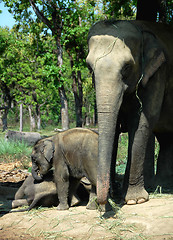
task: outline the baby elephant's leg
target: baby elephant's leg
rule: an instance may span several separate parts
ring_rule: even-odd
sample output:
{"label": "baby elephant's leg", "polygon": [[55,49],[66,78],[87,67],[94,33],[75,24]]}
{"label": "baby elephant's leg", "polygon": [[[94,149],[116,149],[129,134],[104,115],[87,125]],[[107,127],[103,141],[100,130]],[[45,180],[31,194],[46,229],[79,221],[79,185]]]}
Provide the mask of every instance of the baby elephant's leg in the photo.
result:
{"label": "baby elephant's leg", "polygon": [[62,163],[58,164],[57,165],[55,168],[54,177],[56,184],[57,191],[59,202],[59,204],[57,208],[59,210],[65,210],[69,209],[68,199],[69,183],[69,172],[67,166],[64,164],[60,164]]}
{"label": "baby elephant's leg", "polygon": [[80,180],[72,177],[70,177],[69,180],[69,193],[68,191],[69,205],[71,206],[75,206],[81,202],[80,198],[79,197],[76,192],[79,185],[80,184]]}
{"label": "baby elephant's leg", "polygon": [[12,208],[15,208],[23,206],[28,206],[28,203],[26,199],[19,199],[17,200],[13,200],[12,203]]}
{"label": "baby elephant's leg", "polygon": [[59,200],[59,204],[57,208],[59,210],[67,210],[69,209],[68,200],[68,196],[69,182],[67,181],[63,182],[65,181],[58,181],[57,186],[57,191]]}
{"label": "baby elephant's leg", "polygon": [[90,210],[94,210],[98,208],[97,200],[96,191],[96,187],[92,185],[89,198],[89,201],[86,207],[86,208]]}

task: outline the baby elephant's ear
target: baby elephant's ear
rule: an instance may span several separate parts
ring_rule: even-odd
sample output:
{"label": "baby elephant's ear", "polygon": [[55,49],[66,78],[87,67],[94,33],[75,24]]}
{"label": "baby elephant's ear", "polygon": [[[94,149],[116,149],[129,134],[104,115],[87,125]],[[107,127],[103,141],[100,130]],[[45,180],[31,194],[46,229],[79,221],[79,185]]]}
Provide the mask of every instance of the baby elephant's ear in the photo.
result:
{"label": "baby elephant's ear", "polygon": [[53,142],[49,140],[45,140],[44,143],[44,155],[47,161],[50,162],[52,159],[54,155],[54,146]]}

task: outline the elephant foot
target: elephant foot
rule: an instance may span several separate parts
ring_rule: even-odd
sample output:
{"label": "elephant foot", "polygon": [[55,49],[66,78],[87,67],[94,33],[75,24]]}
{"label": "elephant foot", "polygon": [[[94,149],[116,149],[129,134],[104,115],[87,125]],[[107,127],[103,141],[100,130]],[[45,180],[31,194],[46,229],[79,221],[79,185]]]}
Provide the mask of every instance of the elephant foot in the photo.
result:
{"label": "elephant foot", "polygon": [[142,187],[129,186],[127,193],[125,197],[125,200],[126,204],[131,205],[140,204],[145,202],[149,200],[149,196],[147,191]]}
{"label": "elephant foot", "polygon": [[102,212],[107,212],[112,211],[112,208],[110,204],[108,202],[107,204],[106,204],[101,205],[100,203],[99,207],[99,211]]}
{"label": "elephant foot", "polygon": [[62,204],[60,203],[57,208],[57,210],[68,210],[69,209],[69,205],[67,204]]}
{"label": "elephant foot", "polygon": [[106,212],[107,210],[105,205],[98,205],[98,203],[96,202],[91,202],[93,203],[88,203],[86,207],[87,210],[97,210],[97,209],[101,212]]}
{"label": "elephant foot", "polygon": [[91,210],[96,210],[98,207],[98,205],[95,199],[91,199],[88,203],[86,207],[86,209]]}
{"label": "elephant foot", "polygon": [[128,205],[132,205],[139,204],[146,202],[147,200],[143,198],[139,199],[137,201],[135,200],[129,200],[125,203]]}
{"label": "elephant foot", "polygon": [[80,198],[76,195],[73,195],[72,198],[71,202],[71,206],[75,206],[79,204],[81,202]]}
{"label": "elephant foot", "polygon": [[91,210],[97,210],[97,209],[101,212],[107,212],[112,210],[112,208],[109,203],[101,205],[100,203],[100,205],[95,201],[93,202],[89,203],[91,202],[89,202],[86,207],[86,209]]}

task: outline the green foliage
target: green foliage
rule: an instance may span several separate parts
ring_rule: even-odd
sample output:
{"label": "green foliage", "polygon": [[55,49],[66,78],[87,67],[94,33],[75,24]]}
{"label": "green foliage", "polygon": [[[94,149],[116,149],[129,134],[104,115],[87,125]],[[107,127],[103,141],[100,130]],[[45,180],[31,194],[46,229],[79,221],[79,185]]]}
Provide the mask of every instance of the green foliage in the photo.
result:
{"label": "green foliage", "polygon": [[160,146],[156,138],[155,141],[155,161],[157,161],[159,154]]}
{"label": "green foliage", "polygon": [[135,19],[135,15],[136,7],[135,8],[137,1],[135,0],[129,0],[123,1],[125,0],[120,0],[116,1],[112,0],[106,1],[108,0],[103,0],[103,5],[104,13],[106,14],[108,18],[123,19]]}
{"label": "green foliage", "polygon": [[[126,19],[134,19],[135,17],[137,0],[120,0],[116,1],[110,0],[99,0],[91,1],[85,0],[51,1],[47,2],[38,0],[34,1],[20,0],[3,0],[4,4],[13,15],[17,23],[12,30],[5,28],[0,28],[0,92],[3,97],[0,101],[1,106],[5,102],[6,94],[8,89],[10,99],[17,104],[23,103],[25,109],[30,104],[35,112],[40,109],[42,121],[46,123],[51,120],[57,123],[60,121],[60,110],[61,106],[58,88],[64,86],[68,101],[69,117],[71,122],[74,122],[75,116],[75,102],[72,87],[73,82],[72,77],[72,73],[77,74],[79,70],[82,76],[83,98],[83,119],[86,115],[92,117],[94,112],[95,94],[91,78],[86,66],[87,46],[87,37],[88,31],[92,24],[98,20],[107,18]],[[63,48],[63,64],[60,68],[57,63],[57,56],[60,46]],[[29,3],[33,2],[41,14],[45,18],[38,18]],[[172,18],[172,1],[167,0],[169,22]]]}
{"label": "green foliage", "polygon": [[173,4],[172,0],[167,0],[167,19],[168,23],[173,24]]}
{"label": "green foliage", "polygon": [[117,157],[117,161],[116,172],[119,174],[124,174],[125,172],[125,171],[127,160],[128,143],[128,134],[124,133],[120,135],[118,149]]}
{"label": "green foliage", "polygon": [[13,141],[7,141],[2,138],[0,138],[0,160],[4,160],[4,156],[7,160],[7,158],[13,158],[13,162],[15,158],[16,159],[19,159],[23,157],[24,155],[28,157],[30,156],[32,148],[27,146],[27,144],[23,142]]}
{"label": "green foliage", "polygon": [[[25,105],[31,105],[35,106],[37,104],[41,105],[43,111],[49,106],[51,101],[51,109],[53,109],[56,104],[56,114],[60,113],[58,101],[59,101],[58,94],[58,87],[56,82],[57,76],[57,71],[56,58],[53,52],[53,47],[55,43],[54,39],[49,35],[45,38],[43,35],[39,35],[39,37],[34,34],[22,34],[11,30],[0,28],[0,40],[3,44],[0,50],[1,54],[0,63],[0,85],[5,85],[10,91],[11,98],[18,103],[22,102]],[[37,103],[33,97],[34,93],[37,97]],[[48,47],[49,44],[51,44],[49,48]]]}
{"label": "green foliage", "polygon": [[[37,103],[40,107],[42,113],[42,121],[48,121],[51,117],[58,122],[60,118],[60,101],[58,93],[58,87],[65,86],[67,98],[69,99],[70,110],[69,114],[71,119],[75,120],[75,108],[74,97],[71,89],[72,87],[72,81],[71,76],[73,71],[77,72],[82,70],[82,81],[85,82],[86,70],[85,60],[87,53],[87,34],[92,21],[91,20],[93,16],[93,6],[87,1],[60,1],[56,2],[57,6],[56,10],[58,14],[58,27],[62,25],[61,34],[61,43],[64,49],[70,53],[64,55],[63,64],[61,67],[57,66],[57,46],[55,41],[48,32],[49,27],[55,37],[55,29],[53,29],[53,21],[54,4],[45,4],[44,2],[34,1],[37,7],[50,22],[52,26],[43,24],[39,19],[34,17],[29,6],[28,1],[22,0],[20,2],[15,0],[7,1],[3,0],[17,21],[18,23],[14,28],[12,35],[17,38],[15,42],[6,49],[7,54],[3,55],[4,58],[2,64],[3,71],[1,77],[10,90],[10,93],[13,99],[18,103],[22,102],[25,106],[29,105],[36,106]],[[74,65],[72,69],[68,58],[69,54],[74,59]],[[37,95],[37,102],[33,98],[33,93]],[[49,109],[49,114],[43,114],[48,112],[47,109]]]}

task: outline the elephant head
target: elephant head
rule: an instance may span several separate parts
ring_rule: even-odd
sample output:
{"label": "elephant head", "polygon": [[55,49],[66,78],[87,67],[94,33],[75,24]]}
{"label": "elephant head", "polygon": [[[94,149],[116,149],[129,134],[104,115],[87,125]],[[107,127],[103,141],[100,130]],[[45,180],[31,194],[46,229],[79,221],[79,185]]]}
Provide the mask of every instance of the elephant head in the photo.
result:
{"label": "elephant head", "polygon": [[52,161],[54,154],[54,145],[52,141],[50,140],[41,140],[37,142],[34,147],[31,155],[32,163],[32,174],[35,180],[39,181],[42,180],[43,176],[49,171],[52,166]]}
{"label": "elephant head", "polygon": [[98,116],[99,138],[99,161],[97,183],[97,194],[98,202],[104,204],[107,200],[110,181],[110,174],[114,139],[116,131],[117,121],[121,107],[123,103],[124,96],[130,94],[136,94],[137,88],[141,85],[146,86],[149,78],[153,75],[165,60],[164,55],[154,35],[148,31],[143,31],[138,23],[127,21],[102,21],[95,24],[90,30],[88,36],[88,40],[89,52],[86,60],[94,75],[96,90],[96,96]]}

